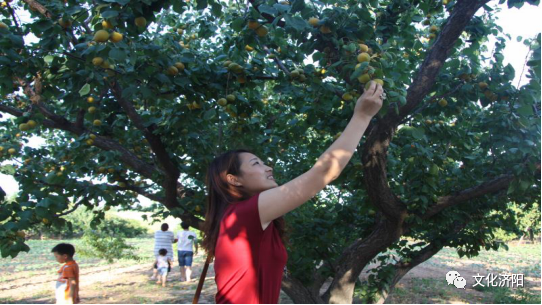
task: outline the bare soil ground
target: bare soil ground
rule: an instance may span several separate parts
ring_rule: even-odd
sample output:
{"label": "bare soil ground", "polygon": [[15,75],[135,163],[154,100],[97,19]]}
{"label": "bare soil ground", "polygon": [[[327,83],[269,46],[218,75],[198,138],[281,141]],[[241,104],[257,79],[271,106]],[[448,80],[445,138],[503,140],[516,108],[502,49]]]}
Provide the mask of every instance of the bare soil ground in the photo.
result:
{"label": "bare soil ground", "polygon": [[[459,258],[450,250],[439,254],[409,272],[401,281],[386,302],[390,304],[399,303],[452,303],[456,304],[477,303],[495,303],[495,299],[503,291],[501,287],[490,287],[483,290],[473,289],[474,275],[498,274],[507,270],[513,273],[525,272],[525,290],[530,294],[540,295],[541,290],[540,267],[540,257],[530,257],[524,260],[516,254],[508,252],[509,260],[500,263],[487,257]],[[151,263],[136,263],[132,265],[120,264],[82,268],[80,276],[81,285],[80,290],[81,301],[88,304],[103,303],[109,304],[130,303],[191,303],[197,286],[197,282],[206,258],[200,254],[195,257],[193,268],[193,278],[191,282],[180,282],[180,272],[178,266],[174,267],[168,279],[167,287],[158,286],[150,277],[152,270]],[[54,303],[52,286],[56,275],[49,270],[26,271],[3,274],[0,283],[0,303]],[[200,299],[200,303],[214,303],[215,288],[213,267],[211,264]],[[446,273],[451,270],[458,271],[468,282],[465,290],[447,284],[445,278]],[[368,266],[361,275],[362,281],[368,277],[368,271],[374,266]],[[282,292],[280,303],[291,303],[290,299]]]}

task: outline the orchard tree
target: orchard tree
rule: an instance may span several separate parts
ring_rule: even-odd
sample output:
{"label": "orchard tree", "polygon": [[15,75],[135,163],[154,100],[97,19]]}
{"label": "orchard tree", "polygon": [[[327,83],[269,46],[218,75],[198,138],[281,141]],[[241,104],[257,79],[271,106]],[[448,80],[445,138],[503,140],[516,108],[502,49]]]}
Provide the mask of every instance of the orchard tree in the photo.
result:
{"label": "orchard tree", "polygon": [[[482,249],[497,249],[502,245],[494,236],[495,229],[516,230],[511,205],[529,208],[540,200],[540,36],[523,40],[530,48],[524,73],[504,64],[503,50],[509,38],[495,22],[495,11],[539,4],[539,0],[500,0],[488,5],[489,0],[357,0],[286,1],[150,0],[122,0],[64,1],[25,0],[2,2],[0,30],[0,110],[5,116],[1,122],[0,159],[16,163],[15,177],[21,188],[16,200],[0,205],[0,250],[4,257],[28,250],[23,231],[39,223],[52,226],[64,226],[63,216],[84,205],[100,219],[110,206],[134,210],[138,194],[157,202],[156,213],[177,216],[199,229],[204,213],[206,167],[217,154],[245,145],[274,165],[276,178],[285,182],[308,170],[327,147],[338,137],[352,115],[354,103],[370,80],[382,83],[388,96],[380,112],[371,122],[356,155],[338,179],[321,194],[286,217],[290,227],[288,271],[284,274],[283,289],[295,303],[351,303],[355,295],[365,302],[383,302],[405,274],[446,247],[456,248],[459,255],[474,256]],[[373,261],[378,262],[367,281],[359,282],[360,273]],[[529,80],[519,88],[511,83],[518,72]],[[26,145],[34,135],[46,139],[39,148]]]}

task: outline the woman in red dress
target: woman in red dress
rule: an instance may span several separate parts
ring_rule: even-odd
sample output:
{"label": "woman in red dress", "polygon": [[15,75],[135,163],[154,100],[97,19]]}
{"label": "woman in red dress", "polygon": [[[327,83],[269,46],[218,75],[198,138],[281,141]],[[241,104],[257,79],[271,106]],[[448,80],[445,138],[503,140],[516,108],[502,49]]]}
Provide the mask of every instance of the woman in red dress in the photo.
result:
{"label": "woman in red dress", "polygon": [[207,253],[214,257],[215,281],[217,285],[216,303],[278,303],[283,273],[287,260],[287,254],[284,245],[284,224],[283,215],[295,209],[313,197],[332,181],[337,178],[351,158],[371,119],[382,106],[383,88],[373,81],[369,87],[357,101],[352,118],[340,136],[319,158],[312,168],[298,177],[280,186],[275,181],[271,168],[255,155],[246,150],[229,151],[214,159],[208,169],[206,180],[208,190],[207,209],[203,231],[204,235],[203,246]]}

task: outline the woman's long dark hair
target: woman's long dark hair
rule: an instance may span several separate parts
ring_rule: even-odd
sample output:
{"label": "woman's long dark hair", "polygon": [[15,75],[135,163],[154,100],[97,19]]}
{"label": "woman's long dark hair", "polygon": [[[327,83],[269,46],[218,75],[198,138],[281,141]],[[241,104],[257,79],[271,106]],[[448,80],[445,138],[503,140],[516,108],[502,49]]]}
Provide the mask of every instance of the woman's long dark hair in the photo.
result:
{"label": "woman's long dark hair", "polygon": [[[226,177],[228,173],[237,176],[241,175],[240,167],[241,167],[240,153],[253,153],[244,149],[237,150],[229,151],[215,158],[208,167],[206,178],[206,184],[208,192],[205,220],[203,227],[203,237],[202,246],[209,255],[214,256],[215,252],[215,248],[218,237],[220,226],[220,222],[227,206],[250,198],[250,194],[245,193],[243,188],[236,187],[228,183]],[[276,227],[283,242],[286,242],[285,231],[285,224],[283,216],[272,221]]]}

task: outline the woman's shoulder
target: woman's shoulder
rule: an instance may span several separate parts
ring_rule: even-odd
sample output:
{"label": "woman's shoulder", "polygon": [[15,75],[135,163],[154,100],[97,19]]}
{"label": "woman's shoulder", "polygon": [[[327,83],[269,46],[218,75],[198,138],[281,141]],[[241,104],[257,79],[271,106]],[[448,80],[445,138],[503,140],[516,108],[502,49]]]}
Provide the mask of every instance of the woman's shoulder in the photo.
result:
{"label": "woman's shoulder", "polygon": [[260,194],[261,193],[258,193],[246,199],[236,202],[232,204],[235,207],[239,207],[249,205],[257,204],[258,198]]}

